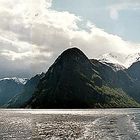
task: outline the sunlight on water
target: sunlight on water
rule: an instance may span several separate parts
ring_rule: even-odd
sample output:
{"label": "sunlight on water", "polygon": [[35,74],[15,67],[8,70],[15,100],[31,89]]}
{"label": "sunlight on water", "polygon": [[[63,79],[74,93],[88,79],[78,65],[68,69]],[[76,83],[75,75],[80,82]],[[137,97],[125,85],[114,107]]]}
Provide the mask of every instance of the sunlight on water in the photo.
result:
{"label": "sunlight on water", "polygon": [[57,140],[67,139],[71,140],[87,140],[85,139],[91,140],[95,139],[96,140],[140,140],[140,109],[108,109],[80,110],[37,110],[25,109],[15,110],[17,109],[12,110],[8,110],[0,109],[0,140],[48,140],[52,139]]}

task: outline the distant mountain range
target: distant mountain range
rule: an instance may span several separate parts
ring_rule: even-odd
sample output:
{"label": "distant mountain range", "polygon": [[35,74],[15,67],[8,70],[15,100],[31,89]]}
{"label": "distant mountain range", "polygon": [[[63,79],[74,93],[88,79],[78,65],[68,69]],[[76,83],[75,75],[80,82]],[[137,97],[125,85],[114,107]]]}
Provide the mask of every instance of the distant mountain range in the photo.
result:
{"label": "distant mountain range", "polygon": [[22,85],[22,91],[18,92],[18,94],[16,94],[2,106],[5,108],[19,108],[23,107],[26,103],[27,102],[30,100],[38,84],[40,79],[44,76],[44,73],[40,74],[38,74],[27,81],[24,85],[23,87]]}
{"label": "distant mountain range", "polygon": [[[12,108],[18,108],[22,107],[31,108],[110,108],[133,107],[140,107],[140,69],[139,54],[132,56],[128,56],[124,58],[121,54],[107,54],[99,58],[99,60],[93,59],[89,60],[82,51],[77,48],[71,48],[64,51],[56,60],[45,74],[43,73],[32,78],[26,82],[22,83],[22,87],[20,91],[16,92],[8,98],[6,104],[2,103],[3,107]],[[4,96],[0,93],[1,101]],[[130,66],[127,65],[130,60],[134,60],[129,63]]]}
{"label": "distant mountain range", "polygon": [[18,78],[14,77],[12,78],[6,78],[0,79],[0,106],[4,105],[4,104],[14,96],[17,94],[21,93],[23,92],[24,84],[27,84],[25,83],[29,80],[25,78]]}

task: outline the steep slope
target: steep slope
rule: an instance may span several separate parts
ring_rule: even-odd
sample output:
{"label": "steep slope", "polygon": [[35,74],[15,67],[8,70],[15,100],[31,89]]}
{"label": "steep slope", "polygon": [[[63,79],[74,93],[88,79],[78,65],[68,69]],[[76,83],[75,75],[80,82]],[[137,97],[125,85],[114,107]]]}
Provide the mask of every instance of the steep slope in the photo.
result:
{"label": "steep slope", "polygon": [[25,85],[23,90],[22,93],[16,95],[7,102],[3,107],[8,108],[19,108],[23,106],[24,106],[24,105],[32,96],[38,84],[40,79],[44,76],[44,73],[40,74],[39,74],[33,77],[29,80],[28,81]]}
{"label": "steep slope", "polygon": [[6,78],[0,79],[0,106],[2,106],[4,104],[14,96],[17,94],[19,94],[23,92],[24,85],[27,81],[27,79],[22,78],[18,78],[14,77],[12,78]]}
{"label": "steep slope", "polygon": [[39,83],[36,91],[32,98],[28,103],[27,107],[36,108],[85,108],[108,107],[137,107],[140,105],[139,104],[129,97],[123,92],[120,90],[113,89],[108,87],[108,83],[106,83],[105,79],[104,81],[101,74],[100,76],[100,71],[98,71],[98,67],[94,64],[85,56],[83,52],[76,48],[72,48],[63,52],[49,69],[45,76],[41,79]]}

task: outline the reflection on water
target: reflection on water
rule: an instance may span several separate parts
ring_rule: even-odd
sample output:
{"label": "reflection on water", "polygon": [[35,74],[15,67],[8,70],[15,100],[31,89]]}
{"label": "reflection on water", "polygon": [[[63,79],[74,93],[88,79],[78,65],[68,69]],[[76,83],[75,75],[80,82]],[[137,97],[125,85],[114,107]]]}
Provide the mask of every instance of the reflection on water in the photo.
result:
{"label": "reflection on water", "polygon": [[0,110],[0,140],[77,140],[87,140],[85,139],[92,140],[140,140],[140,109],[98,109],[96,110]]}

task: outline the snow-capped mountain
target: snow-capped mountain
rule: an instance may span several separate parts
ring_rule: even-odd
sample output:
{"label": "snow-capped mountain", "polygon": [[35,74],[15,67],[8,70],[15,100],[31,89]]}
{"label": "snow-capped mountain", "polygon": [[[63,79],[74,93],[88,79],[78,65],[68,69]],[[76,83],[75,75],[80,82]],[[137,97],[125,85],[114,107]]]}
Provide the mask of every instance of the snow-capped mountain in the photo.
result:
{"label": "snow-capped mountain", "polygon": [[21,84],[25,85],[28,80],[27,78],[21,78],[13,77],[11,78],[4,78],[0,79],[0,81],[13,81],[19,84]]}
{"label": "snow-capped mountain", "polygon": [[129,68],[133,63],[140,61],[140,53],[134,53],[136,54],[131,54],[126,57],[126,61],[127,59],[126,64]]}
{"label": "snow-capped mountain", "polygon": [[117,53],[114,52],[105,54],[102,55],[97,58],[100,62],[105,63],[110,63],[116,65],[117,67],[120,66],[123,68],[127,68],[131,66],[134,62],[140,61],[140,53],[129,54]]}

